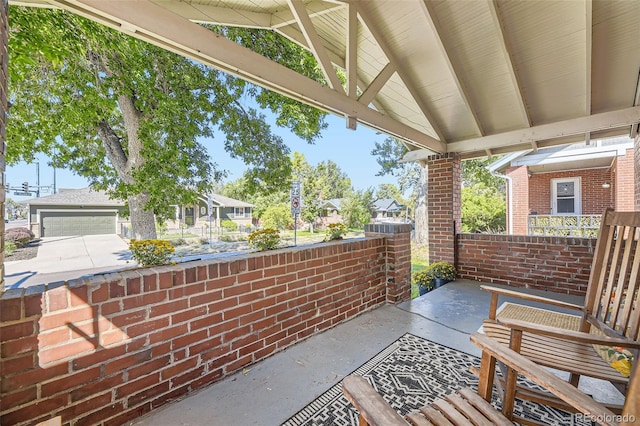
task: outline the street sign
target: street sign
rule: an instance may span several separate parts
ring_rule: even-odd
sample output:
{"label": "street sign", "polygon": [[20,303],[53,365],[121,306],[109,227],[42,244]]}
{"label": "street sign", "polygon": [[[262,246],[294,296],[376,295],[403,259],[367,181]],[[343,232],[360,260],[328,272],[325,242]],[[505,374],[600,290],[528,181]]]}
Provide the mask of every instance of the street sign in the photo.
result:
{"label": "street sign", "polygon": [[293,214],[295,215],[299,215],[300,213],[300,197],[298,196],[292,196],[291,199],[291,209]]}
{"label": "street sign", "polygon": [[296,216],[300,214],[301,204],[300,185],[300,181],[293,181],[291,191],[291,207],[292,215]]}
{"label": "street sign", "polygon": [[292,183],[291,196],[299,196],[300,194],[300,181],[293,181]]}
{"label": "street sign", "polygon": [[14,195],[19,196],[32,196],[32,193],[30,192],[14,191]]}

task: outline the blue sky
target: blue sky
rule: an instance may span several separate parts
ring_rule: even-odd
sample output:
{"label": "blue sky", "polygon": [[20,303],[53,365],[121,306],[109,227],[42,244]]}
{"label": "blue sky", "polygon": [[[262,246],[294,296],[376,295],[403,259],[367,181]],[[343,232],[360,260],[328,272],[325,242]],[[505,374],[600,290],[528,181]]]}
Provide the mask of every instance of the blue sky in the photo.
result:
{"label": "blue sky", "polygon": [[[377,186],[382,183],[397,183],[393,176],[375,176],[380,168],[374,157],[370,154],[374,147],[375,142],[384,140],[385,136],[359,124],[356,131],[347,130],[344,118],[327,116],[328,127],[323,131],[320,139],[313,145],[308,144],[287,130],[273,126],[273,130],[282,137],[291,150],[302,153],[310,164],[315,165],[322,161],[333,160],[350,178],[355,189],[364,189]],[[223,147],[223,136],[219,136],[214,140],[205,140],[204,144],[207,148],[213,160],[222,168],[230,171],[227,180],[235,180],[241,176],[246,167],[241,161],[229,158]],[[27,180],[31,185],[36,185],[36,164],[21,163],[14,166],[8,166],[5,173],[7,182],[14,186],[19,186]],[[89,185],[85,179],[75,175],[70,170],[56,169],[56,188],[80,188]],[[53,169],[47,165],[48,159],[44,156],[39,156],[40,168],[40,185],[53,185]],[[12,191],[7,197],[20,202],[31,197],[15,196]],[[49,195],[41,192],[41,196]]]}

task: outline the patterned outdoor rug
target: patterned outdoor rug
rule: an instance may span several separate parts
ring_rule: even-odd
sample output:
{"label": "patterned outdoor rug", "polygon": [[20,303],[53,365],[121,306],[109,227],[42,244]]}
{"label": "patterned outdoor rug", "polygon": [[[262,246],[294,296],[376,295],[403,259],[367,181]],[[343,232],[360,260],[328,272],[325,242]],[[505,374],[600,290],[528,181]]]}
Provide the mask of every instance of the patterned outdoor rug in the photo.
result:
{"label": "patterned outdoor rug", "polygon": [[[477,357],[443,346],[411,334],[405,334],[352,373],[366,377],[391,405],[398,412],[403,415],[428,403],[465,387],[477,389],[478,379],[468,369],[473,366],[479,367],[481,361]],[[340,382],[313,401],[285,422],[283,426],[316,425],[358,425],[358,413],[343,395]],[[578,424],[570,413],[527,402],[517,401],[515,413],[547,424],[558,425]],[[532,383],[526,383],[532,387],[537,387]]]}

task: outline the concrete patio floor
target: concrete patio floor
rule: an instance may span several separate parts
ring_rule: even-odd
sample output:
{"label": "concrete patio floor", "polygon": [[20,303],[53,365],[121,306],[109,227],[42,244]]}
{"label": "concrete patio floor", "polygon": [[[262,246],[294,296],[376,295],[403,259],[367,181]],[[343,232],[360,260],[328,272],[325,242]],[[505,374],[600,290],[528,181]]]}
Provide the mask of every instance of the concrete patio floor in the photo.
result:
{"label": "concrete patio floor", "polygon": [[[481,290],[479,283],[467,280],[457,280],[416,299],[394,306],[383,306],[306,340],[219,382],[141,417],[131,424],[144,426],[257,425],[279,425],[329,388],[363,364],[402,335],[408,332],[455,349],[477,356],[481,353],[469,340],[469,335],[477,330],[488,313],[490,294]],[[621,395],[608,383],[590,379],[581,381],[581,388],[602,401],[620,401]],[[527,292],[581,304],[582,298],[522,289]]]}

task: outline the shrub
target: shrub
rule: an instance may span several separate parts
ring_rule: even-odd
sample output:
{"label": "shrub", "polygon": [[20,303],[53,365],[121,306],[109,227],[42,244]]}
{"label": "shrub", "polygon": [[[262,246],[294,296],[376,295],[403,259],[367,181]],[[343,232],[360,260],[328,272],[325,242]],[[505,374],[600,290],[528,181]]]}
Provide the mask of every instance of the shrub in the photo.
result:
{"label": "shrub", "polygon": [[165,240],[150,239],[148,240],[137,240],[133,239],[130,241],[129,248],[132,252],[132,256],[141,266],[165,265],[171,263],[171,255],[175,250],[174,246],[169,241]]}
{"label": "shrub", "polygon": [[434,286],[434,277],[428,269],[423,269],[413,273],[411,278],[413,283],[420,287],[428,290],[432,290]]}
{"label": "shrub", "polygon": [[450,263],[443,261],[435,262],[430,264],[427,269],[431,275],[435,278],[440,278],[448,280],[455,280],[457,272],[454,266]]}
{"label": "shrub", "polygon": [[171,240],[170,239],[170,244],[175,247],[185,245],[187,244],[187,241],[183,238],[179,238]]}
{"label": "shrub", "polygon": [[280,242],[280,237],[279,233],[276,229],[270,228],[265,228],[265,229],[252,232],[248,236],[248,242],[249,246],[258,250],[259,251],[269,250],[277,248]]}
{"label": "shrub", "polygon": [[228,219],[223,219],[220,224],[224,231],[230,232],[234,232],[238,229],[238,225],[237,223],[233,221]]}
{"label": "shrub", "polygon": [[6,255],[10,255],[16,251],[17,249],[17,247],[15,243],[11,242],[7,242],[6,244],[5,242],[4,252]]}
{"label": "shrub", "polygon": [[27,228],[21,227],[19,228],[14,228],[6,230],[4,238],[5,242],[6,243],[10,242],[15,244],[16,248],[22,247],[28,242],[34,239],[34,233]]}
{"label": "shrub", "polygon": [[343,238],[347,231],[345,226],[341,223],[335,223],[333,224],[329,224],[327,228],[325,237],[323,241],[339,240]]}

